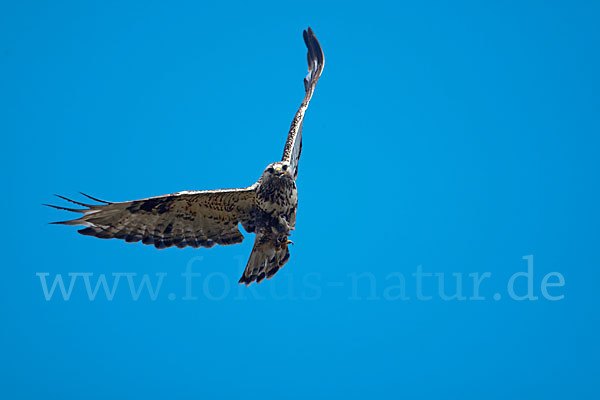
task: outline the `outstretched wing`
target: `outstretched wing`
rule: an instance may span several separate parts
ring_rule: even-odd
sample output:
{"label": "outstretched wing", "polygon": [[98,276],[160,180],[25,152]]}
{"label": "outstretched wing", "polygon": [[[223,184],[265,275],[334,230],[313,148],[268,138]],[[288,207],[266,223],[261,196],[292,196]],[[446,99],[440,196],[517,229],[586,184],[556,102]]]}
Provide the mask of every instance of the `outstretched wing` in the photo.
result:
{"label": "outstretched wing", "polygon": [[303,32],[303,37],[308,50],[307,56],[309,74],[304,78],[305,94],[304,99],[292,122],[286,142],[282,159],[282,161],[288,161],[296,179],[298,171],[298,163],[302,147],[302,127],[304,116],[314,91],[317,82],[322,72],[324,65],[324,55],[321,47],[310,26],[308,29]]}
{"label": "outstretched wing", "polygon": [[101,238],[112,238],[123,239],[128,242],[137,242],[141,240],[144,244],[152,244],[159,249],[175,246],[182,248],[187,246],[198,247],[211,247],[217,244],[225,245],[243,242],[243,237],[237,224],[241,222],[248,232],[254,232],[255,185],[248,188],[207,191],[194,191],[182,192],[139,200],[124,202],[107,202],[86,196],[103,204],[93,205],[77,202],[58,195],[61,198],[87,208],[79,209],[51,206],[58,209],[82,213],[82,217],[70,221],[56,222],[58,224],[87,226],[78,233]]}

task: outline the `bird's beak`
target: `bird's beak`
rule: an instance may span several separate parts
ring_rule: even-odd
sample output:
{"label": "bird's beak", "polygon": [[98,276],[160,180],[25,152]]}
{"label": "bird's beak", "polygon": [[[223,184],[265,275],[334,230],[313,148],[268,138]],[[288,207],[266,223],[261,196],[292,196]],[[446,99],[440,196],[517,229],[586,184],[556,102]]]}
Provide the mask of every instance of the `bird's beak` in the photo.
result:
{"label": "bird's beak", "polygon": [[275,168],[275,172],[277,176],[280,176],[284,174],[284,171],[279,167],[277,168]]}

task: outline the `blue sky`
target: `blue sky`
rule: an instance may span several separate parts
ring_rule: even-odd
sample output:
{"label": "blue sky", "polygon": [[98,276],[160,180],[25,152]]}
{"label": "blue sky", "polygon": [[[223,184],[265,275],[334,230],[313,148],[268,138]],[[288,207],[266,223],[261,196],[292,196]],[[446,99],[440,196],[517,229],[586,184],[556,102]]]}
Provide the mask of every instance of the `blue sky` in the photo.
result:
{"label": "blue sky", "polygon": [[[0,391],[3,398],[263,398],[364,398],[368,396],[415,398],[596,398],[598,373],[599,177],[600,7],[593,2],[311,2],[176,2],[23,2],[0,5],[0,166],[4,172],[2,246]],[[306,68],[302,29],[312,26],[324,49],[327,64],[306,117],[298,183],[300,202],[290,262],[271,280],[249,289],[236,285],[252,246],[251,233],[241,245],[203,249],[165,249],[81,236],[72,228],[46,224],[69,217],[66,213],[42,207],[41,203],[57,203],[54,193],[77,197],[79,191],[116,202],[180,191],[252,185],[267,164],[280,158],[290,121],[302,99]],[[102,275],[111,286],[120,277],[111,301],[101,289],[91,301],[84,280],[93,287]],[[47,300],[41,282],[50,286],[58,275],[74,288],[66,301],[58,286]],[[440,281],[447,296],[455,292],[460,278],[462,300],[440,296]],[[154,297],[143,287],[134,301],[145,274],[155,290]],[[476,297],[472,280],[485,275]],[[536,300],[515,300],[528,292],[528,283]]]}

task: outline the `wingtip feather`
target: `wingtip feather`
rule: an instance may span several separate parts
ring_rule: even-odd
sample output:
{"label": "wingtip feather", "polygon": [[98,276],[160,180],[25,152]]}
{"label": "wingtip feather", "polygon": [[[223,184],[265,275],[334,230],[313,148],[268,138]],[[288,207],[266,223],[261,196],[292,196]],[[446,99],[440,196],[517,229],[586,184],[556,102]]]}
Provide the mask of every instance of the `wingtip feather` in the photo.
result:
{"label": "wingtip feather", "polygon": [[78,225],[78,223],[74,222],[79,220],[77,220],[66,220],[68,221],[63,221],[51,222],[48,224],[57,225]]}
{"label": "wingtip feather", "polygon": [[97,198],[93,197],[82,192],[78,192],[82,195],[90,199],[101,203],[108,204],[112,204],[112,203],[107,201],[101,200]]}
{"label": "wingtip feather", "polygon": [[76,209],[64,207],[48,204],[41,204],[55,209],[73,212],[83,213],[87,211],[88,210],[82,209]]}
{"label": "wingtip feather", "polygon": [[55,196],[60,198],[66,201],[82,206],[91,208],[93,206],[88,204],[87,204],[76,201],[68,198],[61,195],[55,194]]}

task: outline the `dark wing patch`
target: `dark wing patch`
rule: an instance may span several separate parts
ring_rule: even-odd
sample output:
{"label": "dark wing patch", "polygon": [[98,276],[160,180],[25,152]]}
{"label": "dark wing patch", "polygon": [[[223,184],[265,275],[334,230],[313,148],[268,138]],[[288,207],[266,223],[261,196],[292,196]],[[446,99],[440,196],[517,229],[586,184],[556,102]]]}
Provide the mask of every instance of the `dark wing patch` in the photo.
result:
{"label": "dark wing patch", "polygon": [[254,229],[255,186],[245,189],[237,189],[191,192],[182,192],[140,200],[92,205],[78,202],[59,196],[66,200],[87,208],[79,209],[51,206],[58,209],[82,213],[82,217],[74,220],[58,222],[58,224],[87,226],[78,233],[102,238],[116,238],[131,242],[141,241],[145,244],[152,245],[159,249],[175,246],[182,248],[188,246],[195,247],[211,247],[216,244],[225,245],[240,243],[244,238],[238,228],[238,222],[246,228]]}
{"label": "dark wing patch", "polygon": [[303,34],[304,41],[308,50],[307,55],[309,73],[307,75],[304,80],[305,92],[305,97],[300,107],[295,115],[290,128],[283,154],[282,161],[288,161],[293,171],[295,179],[297,177],[299,160],[302,146],[302,127],[305,114],[315,89],[317,82],[321,75],[325,63],[322,49],[310,26]]}

